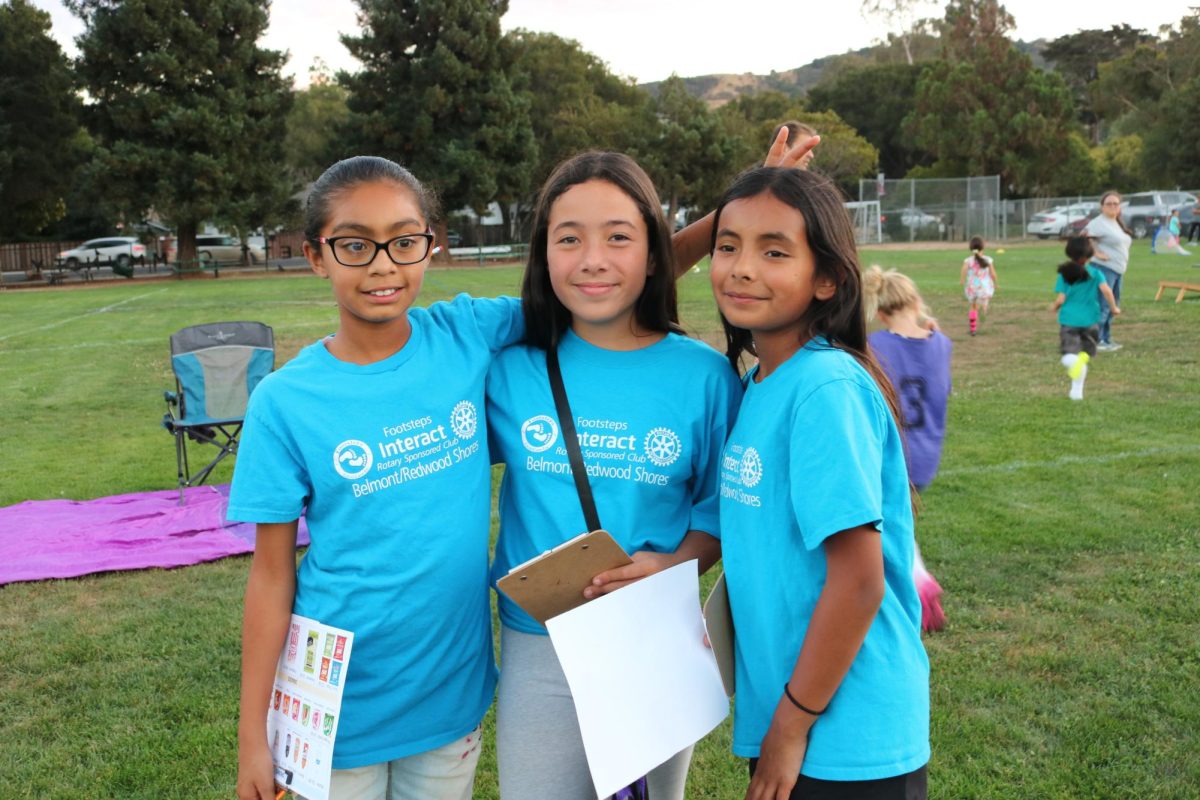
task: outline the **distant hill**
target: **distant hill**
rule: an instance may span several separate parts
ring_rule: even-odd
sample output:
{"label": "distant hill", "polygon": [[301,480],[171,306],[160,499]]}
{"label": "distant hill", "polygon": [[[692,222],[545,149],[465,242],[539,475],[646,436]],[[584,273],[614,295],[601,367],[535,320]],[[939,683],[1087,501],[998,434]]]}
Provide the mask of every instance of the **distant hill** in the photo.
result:
{"label": "distant hill", "polygon": [[[710,108],[717,108],[743,95],[773,90],[795,97],[804,97],[811,88],[820,82],[827,68],[872,63],[876,47],[867,47],[841,54],[822,57],[797,68],[761,76],[752,73],[734,74],[715,74],[683,78],[685,86],[692,95],[706,101]],[[1032,59],[1034,66],[1043,69],[1049,68],[1041,53],[1049,42],[1045,38],[1031,42],[1017,41],[1014,46]],[[652,95],[657,95],[662,81],[639,84]]]}

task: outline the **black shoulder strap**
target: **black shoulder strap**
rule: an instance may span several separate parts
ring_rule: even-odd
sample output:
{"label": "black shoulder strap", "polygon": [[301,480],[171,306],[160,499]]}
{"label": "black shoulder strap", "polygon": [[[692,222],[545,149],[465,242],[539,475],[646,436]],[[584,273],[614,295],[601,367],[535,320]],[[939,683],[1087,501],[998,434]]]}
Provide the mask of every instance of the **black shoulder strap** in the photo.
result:
{"label": "black shoulder strap", "polygon": [[564,444],[567,450],[571,468],[586,524],[589,531],[599,530],[601,526],[582,456],[557,357],[556,345],[546,350],[547,369]]}

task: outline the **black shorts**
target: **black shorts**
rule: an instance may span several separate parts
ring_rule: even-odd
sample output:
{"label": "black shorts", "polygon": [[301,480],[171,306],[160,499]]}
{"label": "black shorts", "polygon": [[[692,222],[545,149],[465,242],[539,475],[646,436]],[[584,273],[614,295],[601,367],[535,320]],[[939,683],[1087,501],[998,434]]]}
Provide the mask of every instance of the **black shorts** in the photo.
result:
{"label": "black shorts", "polygon": [[1099,326],[1095,325],[1087,327],[1073,327],[1063,325],[1060,329],[1060,350],[1062,354],[1077,354],[1081,352],[1085,352],[1092,357],[1096,356],[1099,336]]}
{"label": "black shorts", "polygon": [[[790,796],[790,800],[927,800],[927,766],[923,766],[907,774],[882,779],[859,781],[836,781],[816,779],[801,775]],[[749,764],[750,775],[753,776],[757,766],[758,758],[751,758]]]}

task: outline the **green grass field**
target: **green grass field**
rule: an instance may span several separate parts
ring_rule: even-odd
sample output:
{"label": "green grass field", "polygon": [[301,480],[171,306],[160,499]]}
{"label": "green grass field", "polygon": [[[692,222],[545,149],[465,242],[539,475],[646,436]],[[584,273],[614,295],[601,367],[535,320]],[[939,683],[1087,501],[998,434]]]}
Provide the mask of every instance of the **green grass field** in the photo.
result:
{"label": "green grass field", "polygon": [[[1013,246],[997,258],[1000,288],[978,337],[968,338],[957,272],[967,250],[866,250],[862,261],[900,268],[915,278],[955,344],[954,387],[942,472],[926,494],[917,529],[926,561],[945,589],[949,628],[926,639],[933,670],[931,798],[1196,798],[1200,792],[1200,299],[1152,301],[1158,279],[1200,281],[1190,258],[1151,255],[1137,243],[1114,335],[1126,348],[1094,359],[1084,403],[1071,403],[1057,351],[1057,325],[1049,306],[1060,245]],[[234,793],[241,597],[248,557],[189,567],[0,586],[0,705],[5,723],[0,758],[0,796],[8,798],[230,798]],[[279,364],[336,325],[329,286],[313,277],[281,276],[98,285],[0,294],[0,505],[41,498],[87,498],[174,486],[173,442],[160,426],[163,388],[171,388],[166,338],[186,324],[239,319],[262,320],[276,329]],[[699,744],[691,772],[689,798],[741,798],[746,766],[729,755],[727,725]],[[422,299],[431,302],[465,291],[485,296],[517,291],[519,268],[431,270]],[[680,284],[684,320],[691,331],[715,344],[718,326],[705,274],[688,274]],[[497,797],[491,742],[479,771],[476,797]],[[34,531],[2,531],[3,536],[35,536]]]}

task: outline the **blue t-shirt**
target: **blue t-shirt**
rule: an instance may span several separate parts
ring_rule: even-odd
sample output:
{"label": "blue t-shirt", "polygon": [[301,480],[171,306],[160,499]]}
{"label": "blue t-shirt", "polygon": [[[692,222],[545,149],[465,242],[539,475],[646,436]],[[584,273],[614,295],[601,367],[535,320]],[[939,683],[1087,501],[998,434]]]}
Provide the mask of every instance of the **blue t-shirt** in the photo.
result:
{"label": "blue t-shirt", "polygon": [[383,361],[361,366],[336,359],[320,341],[305,348],[289,363],[263,380],[251,397],[227,510],[230,520],[267,523],[293,521],[304,511],[312,542],[298,568],[294,612],[355,633],[348,673],[332,767],[342,769],[379,763],[436,748],[472,731],[492,701],[495,679],[487,574],[490,515],[490,475],[483,410],[486,372],[495,352],[524,335],[519,301],[510,298],[473,300],[462,294],[451,302],[409,310],[412,336],[401,350]]}
{"label": "blue t-shirt", "polygon": [[899,433],[878,386],[850,354],[814,339],[759,384],[748,378],[745,396],[723,455],[720,486],[723,559],[735,629],[736,696],[733,750],[738,756],[757,757],[785,683],[790,679],[825,578],[826,560],[822,543],[833,534],[862,525],[874,525],[882,536],[885,594],[861,648],[825,712],[812,727],[801,774],[824,780],[875,780],[907,773],[927,763],[929,756],[929,665],[920,637],[921,606],[913,580],[914,535],[908,481]]}
{"label": "blue t-shirt", "polygon": [[931,483],[938,470],[945,432],[948,399],[951,391],[951,363],[952,343],[944,334],[935,331],[925,338],[908,338],[883,329],[869,334],[869,344],[895,388],[903,411],[905,453],[911,481],[919,487],[924,487]]}
{"label": "blue t-shirt", "polygon": [[1091,264],[1086,267],[1088,275],[1085,279],[1069,285],[1060,273],[1056,280],[1055,292],[1064,294],[1066,298],[1058,313],[1058,322],[1063,326],[1084,328],[1099,324],[1101,317],[1101,297],[1099,289],[1105,282],[1101,273]]}
{"label": "blue t-shirt", "polygon": [[[560,367],[601,524],[629,554],[637,551],[674,552],[689,529],[719,536],[716,479],[721,449],[735,414],[742,387],[727,360],[703,343],[673,333],[648,348],[631,351],[613,351],[595,347],[568,330],[559,348]],[[586,530],[547,375],[544,351],[527,345],[507,349],[496,358],[487,381],[487,410],[493,462],[507,464],[500,495],[500,532],[491,574],[493,582],[520,564]],[[499,591],[500,620],[518,631],[544,635],[546,630]]]}

